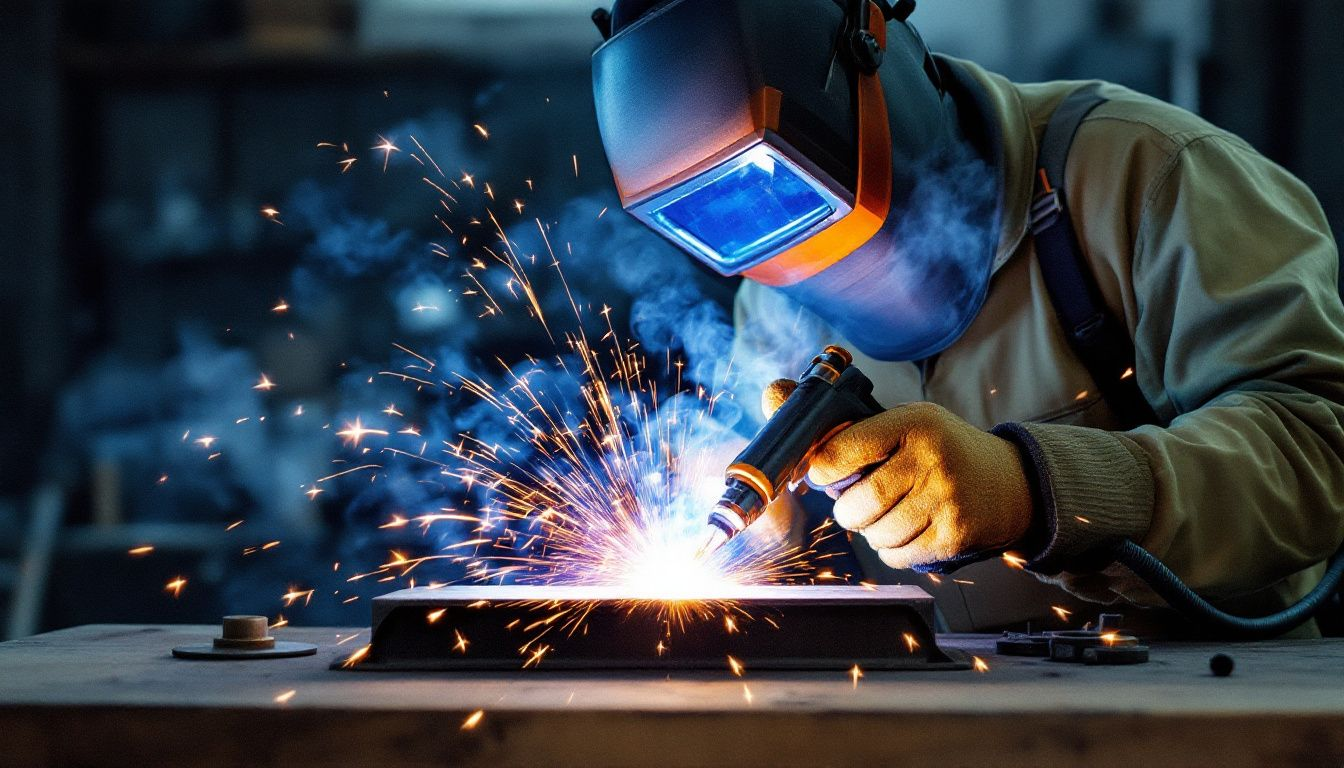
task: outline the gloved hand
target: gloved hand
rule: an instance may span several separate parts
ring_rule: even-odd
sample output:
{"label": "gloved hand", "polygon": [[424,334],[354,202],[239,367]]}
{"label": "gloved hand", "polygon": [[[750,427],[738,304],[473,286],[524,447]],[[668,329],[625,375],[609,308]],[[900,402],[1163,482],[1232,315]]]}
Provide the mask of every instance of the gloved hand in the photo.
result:
{"label": "gloved hand", "polygon": [[[1025,538],[1033,521],[1033,504],[1029,485],[1016,447],[1011,442],[977,429],[939,405],[912,402],[853,425],[831,438],[813,453],[808,478],[813,485],[828,488],[836,500],[833,513],[840,526],[863,535],[885,563],[894,568],[909,568],[950,562],[969,555],[1009,548]],[[786,379],[774,382],[763,393],[762,404],[767,416],[779,407],[797,384]]]}

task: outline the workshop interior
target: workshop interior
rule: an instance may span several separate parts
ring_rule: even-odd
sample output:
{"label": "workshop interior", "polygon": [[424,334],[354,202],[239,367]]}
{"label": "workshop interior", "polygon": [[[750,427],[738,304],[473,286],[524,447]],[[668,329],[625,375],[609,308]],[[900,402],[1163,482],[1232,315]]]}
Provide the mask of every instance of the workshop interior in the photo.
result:
{"label": "workshop interior", "polygon": [[[1336,244],[1344,228],[1344,13],[1330,0],[364,0],[10,0],[0,6],[4,152],[0,152],[0,360],[0,642],[0,718],[27,735],[15,764],[82,764],[90,755],[46,740],[44,681],[17,672],[73,664],[109,625],[146,628],[123,681],[221,679],[223,688],[304,665],[305,683],[271,685],[257,701],[273,710],[302,706],[308,685],[461,685],[471,706],[444,719],[442,760],[502,764],[582,762],[578,737],[519,759],[525,726],[550,705],[507,698],[537,679],[596,711],[641,706],[582,689],[584,675],[691,686],[674,696],[701,714],[764,704],[811,718],[770,684],[834,685],[836,695],[893,686],[865,715],[901,715],[903,680],[944,687],[939,711],[953,712],[995,678],[1105,687],[1132,674],[1148,694],[1225,679],[1304,686],[1291,718],[1225,726],[1267,744],[1318,728],[1297,765],[1344,759],[1344,596],[1344,321]],[[131,764],[181,764],[182,754],[137,746]],[[196,706],[166,691],[109,706]],[[651,762],[715,762],[683,743]],[[1020,752],[1068,765],[1044,736]],[[1148,764],[1205,764],[1180,750]],[[694,688],[731,684],[731,705]],[[1193,690],[1183,701],[1220,701],[1215,688]],[[1277,762],[1247,751],[1220,764]],[[1315,674],[1274,657],[1314,658]]]}

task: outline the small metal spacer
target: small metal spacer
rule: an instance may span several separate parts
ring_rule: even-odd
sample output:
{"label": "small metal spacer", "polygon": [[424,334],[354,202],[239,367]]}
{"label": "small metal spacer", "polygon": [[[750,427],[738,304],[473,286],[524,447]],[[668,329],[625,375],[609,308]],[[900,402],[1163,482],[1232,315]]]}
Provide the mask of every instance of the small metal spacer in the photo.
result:
{"label": "small metal spacer", "polygon": [[176,647],[171,651],[176,658],[196,660],[229,660],[297,657],[316,654],[316,645],[304,643],[281,641],[269,636],[269,622],[265,616],[227,616],[223,618],[221,637],[215,638],[211,644],[196,644]]}

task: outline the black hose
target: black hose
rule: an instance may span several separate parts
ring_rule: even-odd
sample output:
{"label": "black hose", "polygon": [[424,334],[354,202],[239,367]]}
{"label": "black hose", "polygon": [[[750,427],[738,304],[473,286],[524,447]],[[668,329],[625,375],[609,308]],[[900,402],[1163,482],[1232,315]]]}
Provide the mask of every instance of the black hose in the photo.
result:
{"label": "black hose", "polygon": [[1245,640],[1266,639],[1286,633],[1307,621],[1338,588],[1344,575],[1344,548],[1336,553],[1329,561],[1326,573],[1315,588],[1295,604],[1279,612],[1263,617],[1250,618],[1235,616],[1217,608],[1199,596],[1153,555],[1131,541],[1123,541],[1115,546],[1113,552],[1117,560],[1136,574],[1172,607],[1198,623],[1223,635]]}

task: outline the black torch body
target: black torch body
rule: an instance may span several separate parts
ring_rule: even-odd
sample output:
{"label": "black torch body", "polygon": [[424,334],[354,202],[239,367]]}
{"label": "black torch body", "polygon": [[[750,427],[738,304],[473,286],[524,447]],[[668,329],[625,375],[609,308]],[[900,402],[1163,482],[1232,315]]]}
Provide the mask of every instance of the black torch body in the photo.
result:
{"label": "black torch body", "polygon": [[851,353],[840,347],[830,346],[815,358],[797,381],[797,387],[726,470],[726,490],[710,514],[706,550],[715,550],[759,519],[768,504],[784,492],[795,489],[805,477],[809,458],[815,448],[849,425],[877,414],[883,410],[872,396],[873,383],[853,365]]}

